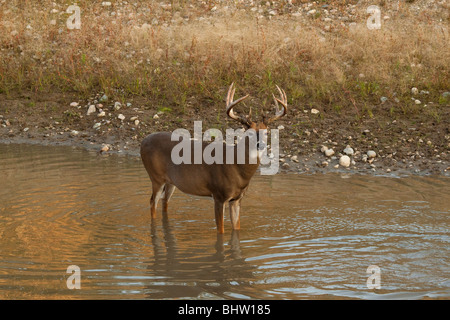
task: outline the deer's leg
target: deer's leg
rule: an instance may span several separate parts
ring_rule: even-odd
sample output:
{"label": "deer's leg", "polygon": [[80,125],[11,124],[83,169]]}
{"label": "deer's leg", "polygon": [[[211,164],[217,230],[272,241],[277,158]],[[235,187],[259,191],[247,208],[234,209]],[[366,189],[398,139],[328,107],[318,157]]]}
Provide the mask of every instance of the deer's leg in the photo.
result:
{"label": "deer's leg", "polygon": [[152,195],[150,200],[151,212],[151,216],[152,218],[156,218],[156,208],[162,192],[164,184],[152,183]]}
{"label": "deer's leg", "polygon": [[233,230],[239,230],[240,228],[240,199],[238,200],[230,201],[229,204],[230,218]]}
{"label": "deer's leg", "polygon": [[168,207],[168,203],[172,195],[175,190],[175,186],[171,184],[166,183],[164,187],[163,207],[162,210],[163,212],[167,212]]}
{"label": "deer's leg", "polygon": [[215,205],[215,219],[216,221],[217,231],[219,234],[223,234],[224,232],[224,215],[225,203],[216,199],[214,199]]}

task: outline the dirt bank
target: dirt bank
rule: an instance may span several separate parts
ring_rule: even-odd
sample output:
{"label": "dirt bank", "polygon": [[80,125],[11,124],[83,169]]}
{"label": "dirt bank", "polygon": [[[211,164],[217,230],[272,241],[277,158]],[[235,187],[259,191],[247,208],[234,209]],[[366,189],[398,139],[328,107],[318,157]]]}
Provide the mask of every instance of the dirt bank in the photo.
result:
{"label": "dirt bank", "polygon": [[[450,113],[447,107],[441,122],[431,118],[420,112],[404,117],[393,118],[387,106],[382,106],[371,116],[355,117],[354,112],[327,113],[323,112],[315,113],[298,105],[289,106],[289,114],[274,125],[280,131],[280,172],[300,173],[333,172],[392,175],[416,174],[420,175],[433,174],[450,175],[448,150],[450,142],[449,123]],[[0,95],[0,143],[32,143],[54,145],[70,145],[93,149],[103,155],[114,153],[138,156],[140,141],[148,134],[159,131],[171,131],[178,128],[185,128],[193,133],[193,121],[203,120],[203,130],[216,127],[224,132],[226,128],[238,128],[239,124],[226,118],[224,106],[208,109],[209,111],[199,112],[193,107],[189,113],[175,114],[171,111],[159,110],[151,106],[151,101],[139,98],[122,103],[111,100],[101,93],[85,101],[79,101],[69,94],[34,95],[30,94],[9,98]],[[338,163],[348,145],[352,148],[346,150],[350,155],[351,164],[347,169]],[[334,155],[326,156],[323,152],[324,146],[334,151]],[[86,115],[91,105],[97,106],[92,114]],[[369,150],[375,151],[375,158],[366,157]],[[105,152],[100,151],[105,145],[109,150]]]}

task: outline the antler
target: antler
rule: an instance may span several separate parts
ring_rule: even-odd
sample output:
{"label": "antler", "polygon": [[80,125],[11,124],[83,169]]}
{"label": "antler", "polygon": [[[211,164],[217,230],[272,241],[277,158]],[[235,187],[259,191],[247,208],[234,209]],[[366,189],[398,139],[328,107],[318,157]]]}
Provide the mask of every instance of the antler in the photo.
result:
{"label": "antler", "polygon": [[251,122],[250,117],[251,119],[251,109],[249,114],[247,117],[241,116],[238,117],[233,111],[233,107],[250,96],[247,94],[246,96],[242,97],[235,101],[233,101],[234,93],[235,93],[234,82],[230,85],[227,95],[226,101],[227,111],[227,115],[234,120],[238,121],[243,124],[249,126]]}
{"label": "antler", "polygon": [[[271,118],[266,121],[266,125],[286,115],[287,111],[287,97],[285,91],[276,86],[280,94],[281,98],[281,99],[276,98],[272,93],[275,102],[276,110],[275,116]],[[280,110],[278,102],[282,105],[282,109]]]}

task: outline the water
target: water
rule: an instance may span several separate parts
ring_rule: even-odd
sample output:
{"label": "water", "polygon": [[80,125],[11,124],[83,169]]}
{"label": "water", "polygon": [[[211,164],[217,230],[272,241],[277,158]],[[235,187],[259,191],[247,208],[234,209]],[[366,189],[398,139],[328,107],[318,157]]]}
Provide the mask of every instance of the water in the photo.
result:
{"label": "water", "polygon": [[[394,178],[336,174],[255,176],[243,201],[240,232],[232,232],[227,215],[224,235],[216,235],[212,199],[190,197],[176,190],[169,206],[169,215],[151,220],[149,209],[150,181],[138,158],[123,156],[101,156],[91,151],[65,147],[0,144],[0,299],[318,299],[397,299],[450,298],[449,243],[450,179],[445,177],[420,177]],[[380,268],[380,289],[368,289],[366,269],[373,264]],[[66,271],[71,264],[79,267],[81,289],[68,289],[67,280],[71,274]]]}

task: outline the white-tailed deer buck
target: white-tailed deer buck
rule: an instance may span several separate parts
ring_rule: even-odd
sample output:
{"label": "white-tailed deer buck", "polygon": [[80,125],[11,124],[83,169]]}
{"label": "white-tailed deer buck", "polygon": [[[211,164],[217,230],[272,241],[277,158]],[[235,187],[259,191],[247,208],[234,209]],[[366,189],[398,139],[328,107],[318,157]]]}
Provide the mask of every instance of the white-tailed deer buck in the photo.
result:
{"label": "white-tailed deer buck", "polygon": [[[218,233],[224,233],[223,215],[226,203],[229,203],[230,217],[233,229],[240,229],[240,203],[252,177],[258,168],[260,161],[259,156],[255,164],[249,161],[249,140],[248,135],[243,139],[247,145],[245,149],[245,162],[234,161],[231,165],[227,160],[220,163],[205,164],[207,163],[195,164],[193,160],[189,163],[174,164],[172,160],[172,149],[180,142],[171,140],[171,132],[157,132],[147,136],[141,143],[141,158],[152,183],[152,195],[150,201],[152,218],[156,218],[156,209],[158,202],[161,197],[163,202],[163,212],[167,212],[168,203],[176,187],[185,193],[193,195],[214,197],[215,219]],[[285,92],[277,86],[281,98],[273,96],[276,108],[276,113],[274,117],[267,119],[264,116],[262,122],[255,122],[251,120],[251,112],[246,116],[237,116],[232,109],[239,103],[246,99],[249,95],[244,96],[233,102],[235,90],[232,83],[228,91],[226,102],[228,116],[242,124],[246,130],[253,129],[258,136],[260,130],[267,129],[270,123],[286,115],[287,109],[287,98]],[[224,149],[229,148],[237,148],[237,146],[230,146],[222,143]],[[209,144],[202,141],[202,150]],[[194,142],[190,141],[192,149],[194,151]],[[237,152],[234,153],[236,160]],[[282,106],[280,110],[278,103]],[[227,152],[223,152],[224,157]]]}

